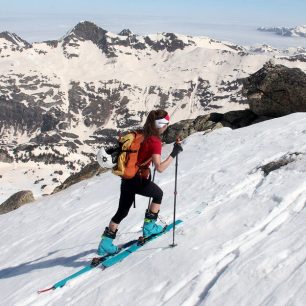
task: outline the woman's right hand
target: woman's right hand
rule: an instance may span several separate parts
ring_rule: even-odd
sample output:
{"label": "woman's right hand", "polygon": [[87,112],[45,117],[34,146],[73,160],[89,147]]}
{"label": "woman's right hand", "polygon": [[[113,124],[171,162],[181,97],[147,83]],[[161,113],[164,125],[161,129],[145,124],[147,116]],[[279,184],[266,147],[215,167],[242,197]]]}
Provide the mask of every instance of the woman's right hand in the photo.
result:
{"label": "woman's right hand", "polygon": [[173,148],[172,152],[170,154],[171,157],[174,158],[181,152],[183,151],[183,150],[182,146],[180,142],[175,142]]}

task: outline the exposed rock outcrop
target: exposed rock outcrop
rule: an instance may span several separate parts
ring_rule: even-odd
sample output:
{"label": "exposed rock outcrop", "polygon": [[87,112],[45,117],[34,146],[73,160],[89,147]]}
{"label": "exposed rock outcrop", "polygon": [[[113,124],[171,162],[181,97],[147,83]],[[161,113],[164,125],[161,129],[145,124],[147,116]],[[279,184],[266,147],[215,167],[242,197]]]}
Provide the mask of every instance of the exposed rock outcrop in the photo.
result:
{"label": "exposed rock outcrop", "polygon": [[282,65],[274,65],[273,62],[268,62],[264,67],[249,77],[244,84],[244,93],[246,94],[249,101],[250,108],[256,115],[276,117],[287,115],[296,112],[306,112],[306,74],[301,70],[297,68],[289,68]]}
{"label": "exposed rock outcrop", "polygon": [[21,191],[19,192],[18,192],[13,195],[3,203],[0,206],[0,214],[4,214],[14,210],[24,205],[32,202],[35,201],[33,194],[31,191]]}
{"label": "exposed rock outcrop", "polygon": [[77,24],[73,29],[64,39],[64,44],[67,45],[73,46],[75,36],[77,38],[79,38],[85,40],[89,40],[91,41],[98,46],[101,50],[107,54],[109,54],[109,44],[108,46],[106,35],[107,31],[99,27],[93,23],[91,22],[85,21]]}
{"label": "exposed rock outcrop", "polygon": [[8,163],[12,163],[14,160],[12,156],[10,156],[7,150],[0,148],[0,162]]}
{"label": "exposed rock outcrop", "polygon": [[270,172],[275,171],[297,160],[298,157],[304,153],[295,152],[297,153],[293,153],[287,154],[276,160],[268,163],[259,167],[259,168],[262,172],[263,170],[264,176],[267,176]]}
{"label": "exposed rock outcrop", "polygon": [[2,38],[6,40],[11,43],[11,44],[16,46],[18,48],[31,48],[32,46],[31,44],[26,41],[22,39],[17,35],[15,33],[11,33],[7,31],[0,33],[0,38]]}
{"label": "exposed rock outcrop", "polygon": [[56,193],[69,187],[83,180],[88,179],[94,176],[107,171],[109,169],[104,169],[99,166],[98,162],[94,162],[87,165],[79,172],[67,178],[64,182],[64,183],[57,187],[55,189],[52,193]]}
{"label": "exposed rock outcrop", "polygon": [[262,117],[255,114],[250,110],[242,110],[240,111],[231,111],[224,114],[218,113],[213,113],[206,115],[200,116],[194,119],[183,120],[170,126],[163,135],[163,139],[166,143],[170,143],[175,141],[178,136],[183,139],[196,132],[207,131],[211,131],[220,128],[225,127],[229,127],[233,129],[244,127],[264,120],[271,119],[270,117]]}
{"label": "exposed rock outcrop", "polygon": [[118,34],[118,35],[123,36],[129,36],[134,34],[129,30],[131,29],[124,29],[119,33]]}

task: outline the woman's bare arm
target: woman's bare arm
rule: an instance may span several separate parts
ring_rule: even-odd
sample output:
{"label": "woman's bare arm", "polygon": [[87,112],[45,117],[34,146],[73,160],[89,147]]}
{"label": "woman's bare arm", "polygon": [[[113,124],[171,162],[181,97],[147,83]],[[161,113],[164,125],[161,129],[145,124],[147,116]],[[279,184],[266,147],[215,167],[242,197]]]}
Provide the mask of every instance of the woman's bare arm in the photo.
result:
{"label": "woman's bare arm", "polygon": [[156,170],[160,173],[164,171],[170,164],[173,159],[171,156],[169,156],[163,161],[161,161],[161,155],[157,154],[153,154],[152,157],[152,161],[154,165]]}

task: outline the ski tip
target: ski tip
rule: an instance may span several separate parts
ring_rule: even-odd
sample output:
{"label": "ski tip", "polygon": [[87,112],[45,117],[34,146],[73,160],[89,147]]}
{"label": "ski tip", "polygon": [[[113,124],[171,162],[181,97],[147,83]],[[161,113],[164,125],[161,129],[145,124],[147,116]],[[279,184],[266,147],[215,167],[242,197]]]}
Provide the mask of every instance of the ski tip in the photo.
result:
{"label": "ski tip", "polygon": [[41,289],[36,292],[39,294],[52,290],[53,290],[56,288],[52,286],[52,287]]}

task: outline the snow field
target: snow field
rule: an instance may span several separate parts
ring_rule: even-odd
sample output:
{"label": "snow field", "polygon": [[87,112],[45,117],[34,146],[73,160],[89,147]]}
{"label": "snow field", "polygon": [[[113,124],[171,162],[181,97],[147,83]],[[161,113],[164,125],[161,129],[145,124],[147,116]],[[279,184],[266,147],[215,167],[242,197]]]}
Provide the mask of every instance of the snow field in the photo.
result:
{"label": "snow field", "polygon": [[[64,191],[45,198],[0,217],[2,228],[0,235],[0,283],[1,305],[209,305],[304,305],[306,294],[306,239],[305,235],[306,199],[306,114],[298,113],[237,130],[224,128],[205,135],[197,132],[183,141],[184,152],[179,155],[177,217],[185,222],[177,227],[176,236],[177,248],[168,248],[173,239],[171,233],[151,242],[119,264],[103,271],[97,269],[69,283],[61,289],[38,295],[35,290],[51,285],[86,265],[94,255],[102,232],[117,208],[120,180],[109,172],[73,186]],[[121,224],[116,242],[120,243],[139,236],[148,199],[138,196],[136,202],[137,206]],[[156,181],[164,191],[161,215],[165,221],[172,222],[173,212],[174,163],[163,174],[157,174]],[[265,176],[260,167],[289,153],[300,153],[293,162]],[[168,155],[172,146],[168,145],[163,148],[164,157]]]}

